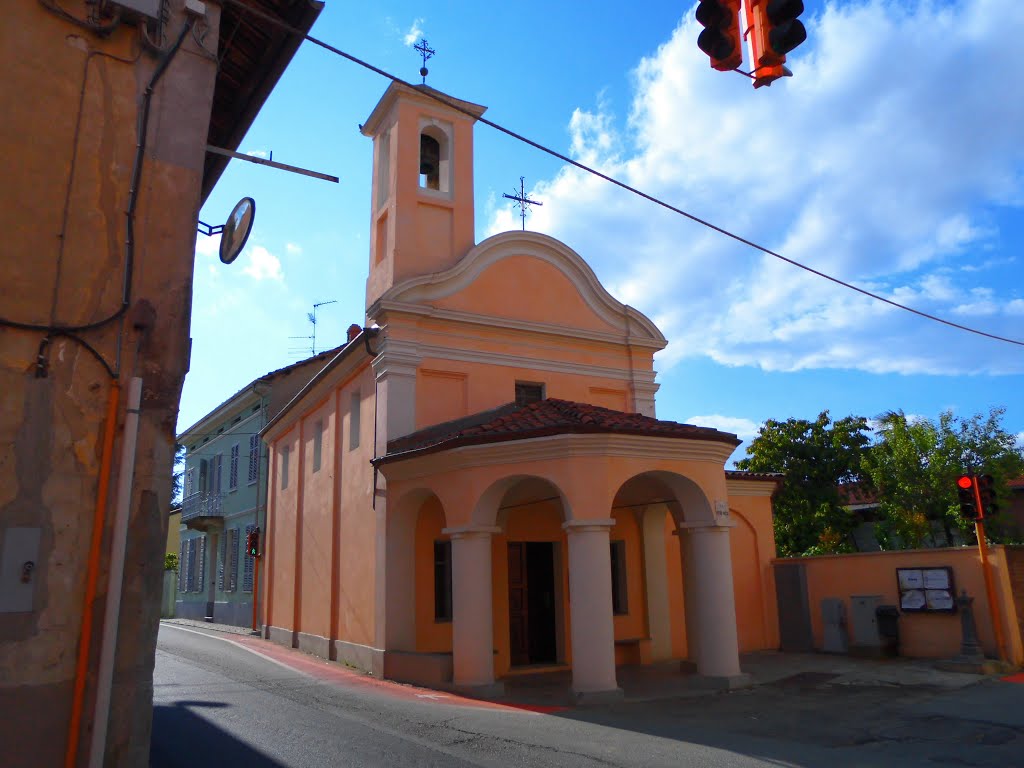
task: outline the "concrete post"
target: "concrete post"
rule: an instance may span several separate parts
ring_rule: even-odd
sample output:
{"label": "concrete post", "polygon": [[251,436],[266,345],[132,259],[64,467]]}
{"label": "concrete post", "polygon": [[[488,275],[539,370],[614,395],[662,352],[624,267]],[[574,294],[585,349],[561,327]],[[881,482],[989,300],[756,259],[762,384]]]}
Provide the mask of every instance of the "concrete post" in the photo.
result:
{"label": "concrete post", "polygon": [[686,622],[690,659],[696,662],[697,672],[715,687],[735,688],[750,685],[750,677],[740,672],[738,642],[729,532],[734,523],[719,522],[718,524],[682,524],[679,531],[685,572]]}
{"label": "concrete post", "polygon": [[572,691],[577,700],[596,701],[620,699],[623,695],[616,678],[613,616],[612,601],[609,532],[614,523],[613,519],[568,521],[562,525],[568,534],[572,664]]}
{"label": "concrete post", "polygon": [[503,686],[494,679],[491,535],[501,531],[495,527],[466,527],[443,530],[452,539],[453,682],[457,688],[479,695],[495,695],[503,692]]}

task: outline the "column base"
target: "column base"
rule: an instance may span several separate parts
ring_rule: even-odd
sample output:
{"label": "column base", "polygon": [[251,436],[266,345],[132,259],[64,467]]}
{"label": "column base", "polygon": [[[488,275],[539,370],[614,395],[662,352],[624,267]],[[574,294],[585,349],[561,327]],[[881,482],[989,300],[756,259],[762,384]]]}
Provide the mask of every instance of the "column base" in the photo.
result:
{"label": "column base", "polygon": [[497,698],[505,695],[505,684],[501,681],[494,681],[496,682],[477,684],[452,684],[449,689],[460,695],[470,698],[487,699]]}
{"label": "column base", "polygon": [[693,687],[708,690],[736,690],[751,687],[755,684],[751,675],[746,673],[742,673],[735,675],[694,675],[686,681]]}
{"label": "column base", "polygon": [[582,691],[570,690],[571,702],[578,706],[599,706],[621,702],[624,698],[624,693],[622,688],[617,687],[612,689],[596,691]]}

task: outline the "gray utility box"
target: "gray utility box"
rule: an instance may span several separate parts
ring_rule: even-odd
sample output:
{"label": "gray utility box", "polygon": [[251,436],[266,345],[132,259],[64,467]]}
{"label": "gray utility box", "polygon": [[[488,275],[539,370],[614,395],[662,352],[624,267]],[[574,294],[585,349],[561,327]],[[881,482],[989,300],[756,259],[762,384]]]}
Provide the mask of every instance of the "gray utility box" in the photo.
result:
{"label": "gray utility box", "polygon": [[840,598],[824,598],[821,603],[821,609],[823,628],[823,652],[845,654],[849,651],[848,625],[845,601]]}
{"label": "gray utility box", "polygon": [[882,641],[879,631],[876,610],[882,603],[883,597],[879,595],[854,595],[850,597],[852,628],[852,640],[850,651],[852,655],[877,656],[882,656]]}

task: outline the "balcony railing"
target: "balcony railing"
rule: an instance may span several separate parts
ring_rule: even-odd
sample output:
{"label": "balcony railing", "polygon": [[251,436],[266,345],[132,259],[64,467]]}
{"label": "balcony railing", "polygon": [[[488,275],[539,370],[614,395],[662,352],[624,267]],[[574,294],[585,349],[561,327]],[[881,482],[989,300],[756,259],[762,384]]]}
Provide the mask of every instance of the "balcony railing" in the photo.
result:
{"label": "balcony railing", "polygon": [[183,499],[182,519],[183,523],[199,518],[223,517],[223,493],[215,492],[198,492]]}

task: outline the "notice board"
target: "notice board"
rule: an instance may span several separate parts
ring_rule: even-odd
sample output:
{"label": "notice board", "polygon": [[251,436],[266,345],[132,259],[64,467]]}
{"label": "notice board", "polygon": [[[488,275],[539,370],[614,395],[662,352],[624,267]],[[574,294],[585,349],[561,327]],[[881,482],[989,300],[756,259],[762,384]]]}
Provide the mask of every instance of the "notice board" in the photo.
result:
{"label": "notice board", "polygon": [[937,612],[952,613],[956,611],[955,590],[952,567],[896,568],[900,610],[906,612]]}

